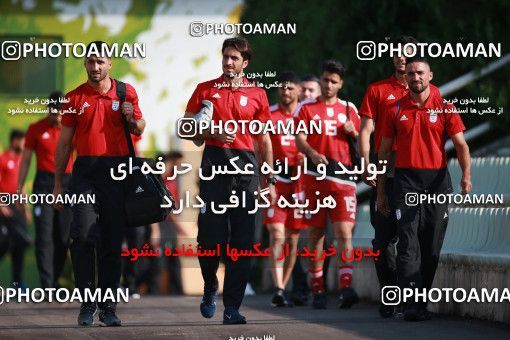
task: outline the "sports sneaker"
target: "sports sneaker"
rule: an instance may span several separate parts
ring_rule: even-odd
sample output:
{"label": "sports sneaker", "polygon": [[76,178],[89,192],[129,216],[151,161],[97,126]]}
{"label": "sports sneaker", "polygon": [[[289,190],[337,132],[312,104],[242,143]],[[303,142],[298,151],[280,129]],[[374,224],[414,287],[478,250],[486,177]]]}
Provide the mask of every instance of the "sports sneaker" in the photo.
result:
{"label": "sports sneaker", "polygon": [[273,296],[271,304],[272,307],[291,307],[293,303],[290,303],[286,293],[283,289],[279,288],[277,288]]}
{"label": "sports sneaker", "polygon": [[395,308],[396,307],[392,306],[381,304],[378,311],[379,311],[380,316],[383,318],[388,318],[392,317],[395,313]]}
{"label": "sports sneaker", "polygon": [[200,311],[203,317],[206,318],[212,318],[214,315],[216,311],[216,304],[215,300],[217,295],[217,288],[209,289],[204,288],[204,293],[200,306]]}
{"label": "sports sneaker", "polygon": [[245,317],[240,314],[238,310],[234,307],[232,306],[228,306],[227,308],[226,306],[223,316],[223,324],[227,325],[240,324],[246,324],[247,322]]}
{"label": "sports sneaker", "polygon": [[321,292],[317,293],[314,293],[313,296],[312,307],[315,309],[326,309],[327,302],[327,298],[325,293]]}
{"label": "sports sneaker", "polygon": [[94,324],[94,317],[97,312],[96,302],[82,302],[80,308],[80,312],[78,318],[78,325],[83,326],[89,326]]}
{"label": "sports sneaker", "polygon": [[349,308],[354,304],[358,302],[359,300],[358,296],[354,289],[350,287],[345,287],[340,289],[339,298],[339,308]]}
{"label": "sports sneaker", "polygon": [[99,315],[99,319],[104,325],[108,327],[112,327],[121,326],[121,320],[117,317],[115,313],[116,311],[116,305],[111,303],[106,303],[101,309]]}
{"label": "sports sneaker", "polygon": [[308,304],[308,294],[304,292],[292,292],[291,295],[291,301],[297,306],[304,306]]}
{"label": "sports sneaker", "polygon": [[427,310],[415,305],[407,306],[404,310],[404,320],[409,321],[424,321],[429,320],[432,318],[432,314]]}

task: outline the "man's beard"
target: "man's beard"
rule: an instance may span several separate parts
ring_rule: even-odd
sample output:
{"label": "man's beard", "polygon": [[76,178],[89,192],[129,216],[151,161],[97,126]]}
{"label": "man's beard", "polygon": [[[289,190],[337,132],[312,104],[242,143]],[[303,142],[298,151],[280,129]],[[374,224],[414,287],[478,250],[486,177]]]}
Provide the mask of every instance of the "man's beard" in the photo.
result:
{"label": "man's beard", "polygon": [[427,89],[428,85],[426,86],[421,85],[423,86],[419,89],[415,88],[416,87],[410,86],[409,88],[412,92],[416,94],[420,94],[421,93]]}
{"label": "man's beard", "polygon": [[88,74],[88,77],[91,82],[98,83],[105,79],[106,75],[102,76],[103,77],[99,76],[101,77],[97,80],[94,80],[92,75],[90,74]]}
{"label": "man's beard", "polygon": [[23,148],[18,146],[14,147],[13,148],[14,153],[19,154],[21,154],[23,150]]}

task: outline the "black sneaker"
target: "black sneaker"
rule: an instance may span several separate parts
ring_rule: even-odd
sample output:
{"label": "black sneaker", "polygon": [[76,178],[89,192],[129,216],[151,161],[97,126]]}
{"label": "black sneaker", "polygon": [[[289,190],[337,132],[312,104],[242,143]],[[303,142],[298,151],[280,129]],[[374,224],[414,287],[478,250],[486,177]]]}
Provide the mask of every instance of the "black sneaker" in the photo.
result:
{"label": "black sneaker", "polygon": [[339,308],[351,308],[351,306],[359,301],[358,295],[357,294],[353,288],[349,287],[345,287],[340,289],[339,298]]}
{"label": "black sneaker", "polygon": [[388,318],[392,317],[395,313],[395,306],[392,306],[381,304],[379,308],[379,313],[382,318]]}
{"label": "black sneaker", "polygon": [[206,318],[212,318],[214,315],[216,311],[216,304],[215,300],[217,295],[217,288],[214,288],[210,289],[204,288],[204,293],[200,306],[200,311],[203,317]]}
{"label": "black sneaker", "polygon": [[83,326],[89,326],[94,324],[94,317],[97,312],[96,302],[83,302],[80,307],[80,312],[78,318],[78,325]]}
{"label": "black sneaker", "polygon": [[308,303],[308,294],[303,292],[292,292],[291,295],[291,300],[295,306],[306,306]]}
{"label": "black sneaker", "polygon": [[283,289],[279,288],[277,288],[274,294],[271,302],[271,306],[274,307],[286,307],[290,306],[286,293]]}
{"label": "black sneaker", "polygon": [[315,309],[326,309],[327,302],[327,298],[325,293],[321,292],[317,293],[314,293],[313,296],[312,307]]}
{"label": "black sneaker", "polygon": [[232,306],[228,306],[227,308],[226,306],[223,316],[223,324],[225,325],[242,324],[246,324],[247,322],[245,317],[240,314],[238,310],[234,307]]}
{"label": "black sneaker", "polygon": [[121,326],[121,320],[117,317],[115,313],[116,311],[116,306],[115,304],[107,303],[101,309],[99,315],[99,320],[105,325],[103,326],[112,327]]}
{"label": "black sneaker", "polygon": [[429,312],[425,309],[421,308],[418,306],[410,306],[404,309],[404,320],[409,321],[423,321],[430,320],[432,316],[430,312]]}

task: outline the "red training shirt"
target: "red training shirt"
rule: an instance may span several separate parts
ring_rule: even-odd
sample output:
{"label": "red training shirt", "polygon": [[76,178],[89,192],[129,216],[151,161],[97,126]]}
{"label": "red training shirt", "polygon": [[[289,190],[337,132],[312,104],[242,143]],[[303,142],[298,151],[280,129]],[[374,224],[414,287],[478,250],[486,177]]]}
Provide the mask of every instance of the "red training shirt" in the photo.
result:
{"label": "red training shirt", "polygon": [[[67,94],[66,97],[71,102],[63,104],[62,109],[63,114],[62,125],[69,127],[75,127],[74,142],[78,156],[127,156],[129,152],[125,135],[122,123],[120,105],[116,92],[116,88],[115,81],[110,78],[112,84],[110,89],[106,94],[101,94],[86,82]],[[138,97],[136,91],[131,85],[126,83],[126,102],[130,102],[134,107],[134,119],[142,119],[142,114],[138,105]],[[72,109],[73,113],[65,113],[64,110]]]}
{"label": "red training shirt", "polygon": [[[214,107],[212,119],[214,123],[222,122],[222,124],[229,120],[257,120],[263,123],[267,122],[270,118],[270,114],[268,100],[264,90],[256,86],[245,78],[243,78],[242,86],[236,89],[229,87],[223,87],[219,88],[215,85],[224,83],[223,75],[218,78],[198,84],[187,104],[186,112],[196,114],[202,107],[202,100],[208,100],[212,102]],[[227,148],[243,150],[254,151],[252,136],[249,132],[248,126],[246,123],[246,135],[241,133],[240,123],[238,128],[234,142],[230,144],[224,144],[217,140],[209,139],[205,141],[206,146],[210,145],[222,148]]]}
{"label": "red training shirt", "polygon": [[18,182],[19,169],[22,156],[11,151],[12,150],[8,150],[0,155],[0,193],[16,194]]}
{"label": "red training shirt", "polygon": [[[61,129],[58,125],[52,124],[48,116],[30,125],[25,136],[25,148],[33,150],[35,152],[37,164],[37,170],[53,173],[55,172],[55,153],[60,135]],[[71,156],[65,170],[66,173],[72,173],[73,160]]]}
{"label": "red training shirt", "polygon": [[[383,137],[394,138],[397,148],[395,168],[430,169],[441,169],[446,167],[447,163],[444,145],[447,138],[465,130],[465,127],[454,105],[449,103],[445,105],[443,114],[443,99],[437,91],[431,91],[429,97],[421,108],[413,101],[409,93],[400,100],[400,110],[395,118],[395,112],[387,112],[382,132]],[[435,114],[429,110],[440,112]]]}
{"label": "red training shirt", "polygon": [[[335,161],[347,166],[352,165],[348,141],[348,137],[343,131],[343,127],[348,119],[346,114],[347,102],[338,99],[336,103],[332,105],[327,105],[318,98],[311,100],[302,106],[297,113],[296,124],[300,121],[305,121],[308,128],[310,126],[309,122],[313,120],[322,121],[322,134],[312,133],[307,136],[307,141],[310,146],[318,152]],[[360,128],[360,119],[357,109],[353,104],[349,102],[350,119],[358,132]]]}
{"label": "red training shirt", "polygon": [[[382,138],[382,134],[381,133],[385,119],[381,116],[386,112],[396,112],[396,105],[397,101],[407,94],[409,90],[405,85],[399,83],[395,75],[393,73],[389,78],[376,82],[369,85],[363,99],[359,112],[360,115],[373,119],[375,125],[374,130],[375,153],[378,152]],[[430,83],[430,91],[439,93],[439,89]]]}

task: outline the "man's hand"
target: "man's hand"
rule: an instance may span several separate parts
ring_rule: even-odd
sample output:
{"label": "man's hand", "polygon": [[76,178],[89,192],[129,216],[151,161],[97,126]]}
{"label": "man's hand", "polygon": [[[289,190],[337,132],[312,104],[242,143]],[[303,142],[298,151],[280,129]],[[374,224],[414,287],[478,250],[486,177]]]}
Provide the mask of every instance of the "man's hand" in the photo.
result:
{"label": "man's hand", "polygon": [[348,120],[343,126],[344,133],[348,135],[352,135],[353,137],[357,137],[358,134],[352,121]]}
{"label": "man's hand", "polygon": [[[55,183],[53,191],[53,196],[56,197],[63,194],[63,190],[61,185],[57,183]],[[59,203],[55,203],[54,202],[53,207],[58,210],[63,210],[63,205]]]}
{"label": "man's hand", "polygon": [[466,194],[470,192],[472,188],[471,178],[462,177],[460,182],[461,192],[462,194]]}
{"label": "man's hand", "polygon": [[378,192],[377,197],[376,205],[377,209],[380,213],[386,217],[389,216],[390,212],[390,208],[389,206],[388,199],[385,193],[382,193]]}
{"label": "man's hand", "polygon": [[236,137],[236,135],[234,134],[229,134],[225,132],[224,132],[220,134],[215,134],[214,133],[213,138],[225,144],[229,144],[233,143]]}
{"label": "man's hand", "polygon": [[126,118],[127,121],[129,122],[133,122],[133,117],[134,109],[132,104],[128,102],[124,102],[122,105],[122,112]]}
{"label": "man's hand", "polygon": [[373,174],[367,172],[366,170],[362,175],[362,179],[364,183],[372,187],[376,187],[377,185],[376,177],[375,179],[368,180],[367,176],[368,177]]}
{"label": "man's hand", "polygon": [[269,192],[269,196],[271,205],[274,205],[276,203],[276,199],[277,195],[275,185],[273,185],[269,184],[268,186]]}
{"label": "man's hand", "polygon": [[314,150],[309,153],[310,158],[312,161],[314,165],[323,164],[324,164],[328,165],[329,163],[327,160],[326,156],[317,152],[317,151]]}
{"label": "man's hand", "polygon": [[13,214],[11,210],[8,206],[0,206],[0,216],[2,216],[6,218],[8,218],[12,217]]}

